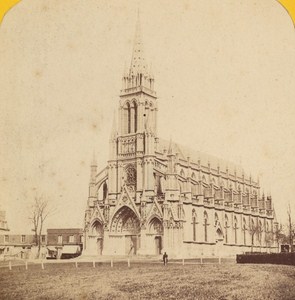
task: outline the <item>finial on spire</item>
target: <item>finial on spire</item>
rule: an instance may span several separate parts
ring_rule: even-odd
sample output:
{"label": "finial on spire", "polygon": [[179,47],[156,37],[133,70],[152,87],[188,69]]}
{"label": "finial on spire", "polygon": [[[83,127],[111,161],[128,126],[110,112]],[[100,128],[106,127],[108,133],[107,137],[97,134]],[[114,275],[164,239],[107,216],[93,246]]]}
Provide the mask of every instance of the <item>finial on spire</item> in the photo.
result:
{"label": "finial on spire", "polygon": [[141,35],[141,26],[140,21],[139,8],[138,11],[136,27],[135,35],[134,44],[132,57],[130,71],[130,75],[136,76],[139,74],[146,75],[147,73],[147,66],[145,60]]}
{"label": "finial on spire", "polygon": [[122,92],[123,92],[131,88],[135,88],[142,87],[149,89],[149,93],[155,96],[154,87],[154,78],[152,74],[151,76],[151,71],[148,67],[144,54],[143,44],[141,34],[140,11],[138,7],[137,13],[137,17],[135,35],[132,56],[130,67],[128,72],[124,73],[122,80]]}

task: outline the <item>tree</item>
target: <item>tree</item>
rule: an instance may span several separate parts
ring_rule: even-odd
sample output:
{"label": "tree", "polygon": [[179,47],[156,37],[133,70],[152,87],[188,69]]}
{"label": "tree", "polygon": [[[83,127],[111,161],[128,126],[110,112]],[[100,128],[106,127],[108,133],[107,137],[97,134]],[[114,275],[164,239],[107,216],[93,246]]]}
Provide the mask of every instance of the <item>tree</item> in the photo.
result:
{"label": "tree", "polygon": [[276,243],[278,248],[278,252],[280,252],[280,244],[284,243],[285,241],[286,243],[286,235],[284,234],[282,224],[276,223],[275,222],[274,231],[274,239]]}
{"label": "tree", "polygon": [[43,196],[38,196],[36,195],[33,203],[31,209],[31,215],[29,219],[32,221],[33,225],[33,229],[35,237],[34,240],[37,247],[38,247],[37,258],[39,258],[42,241],[42,230],[44,226],[44,223],[47,218],[52,212],[53,211],[49,208],[48,201],[43,198]]}
{"label": "tree", "polygon": [[287,231],[288,238],[288,242],[290,245],[292,253],[293,251],[293,242],[295,234],[295,225],[292,220],[292,213],[290,204],[289,202],[287,212],[288,220],[287,227],[288,233]]}
{"label": "tree", "polygon": [[269,252],[272,251],[270,250],[272,245],[273,245],[274,239],[274,233],[271,231],[267,231],[269,232],[265,232],[265,241],[266,247],[267,247]]}
{"label": "tree", "polygon": [[260,226],[258,222],[254,222],[254,221],[252,218],[249,224],[249,232],[251,239],[251,252],[253,252],[254,241],[255,239],[255,235],[257,236],[258,240],[260,240],[260,236],[262,232],[262,228],[260,228]]}

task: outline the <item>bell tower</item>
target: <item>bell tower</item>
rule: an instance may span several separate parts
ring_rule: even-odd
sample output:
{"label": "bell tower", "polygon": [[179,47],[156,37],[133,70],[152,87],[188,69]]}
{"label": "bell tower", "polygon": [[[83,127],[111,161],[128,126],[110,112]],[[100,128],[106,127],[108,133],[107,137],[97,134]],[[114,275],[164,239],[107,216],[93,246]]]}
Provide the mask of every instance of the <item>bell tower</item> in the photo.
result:
{"label": "bell tower", "polygon": [[143,45],[141,35],[140,20],[138,15],[131,63],[129,69],[124,71],[122,82],[122,87],[120,95],[120,106],[119,110],[120,122],[120,134],[123,135],[145,131],[145,124],[149,118],[149,123],[153,125],[153,131],[156,132],[156,93],[154,90],[154,79],[151,68],[149,68],[145,59]]}
{"label": "bell tower", "polygon": [[118,113],[118,127],[115,135],[113,129],[113,134],[110,140],[110,146],[113,150],[109,162],[109,174],[112,179],[110,183],[110,196],[113,200],[117,199],[124,185],[128,188],[131,196],[139,203],[143,194],[153,195],[154,191],[153,168],[155,139],[157,134],[157,98],[154,89],[154,79],[151,68],[146,62],[141,35],[140,21],[138,16],[131,62],[129,68],[125,69],[122,79],[122,88],[120,92],[120,97]]}

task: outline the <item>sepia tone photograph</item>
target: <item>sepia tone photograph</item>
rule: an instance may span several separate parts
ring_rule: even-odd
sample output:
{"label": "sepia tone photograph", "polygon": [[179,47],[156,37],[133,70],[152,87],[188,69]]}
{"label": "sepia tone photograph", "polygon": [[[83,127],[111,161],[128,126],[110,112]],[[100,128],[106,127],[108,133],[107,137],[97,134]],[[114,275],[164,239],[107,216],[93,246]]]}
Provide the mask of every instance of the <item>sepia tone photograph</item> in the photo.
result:
{"label": "sepia tone photograph", "polygon": [[214,1],[210,0],[86,0],[3,0],[0,18],[0,173],[0,299],[295,299],[295,58],[295,7],[283,0]]}

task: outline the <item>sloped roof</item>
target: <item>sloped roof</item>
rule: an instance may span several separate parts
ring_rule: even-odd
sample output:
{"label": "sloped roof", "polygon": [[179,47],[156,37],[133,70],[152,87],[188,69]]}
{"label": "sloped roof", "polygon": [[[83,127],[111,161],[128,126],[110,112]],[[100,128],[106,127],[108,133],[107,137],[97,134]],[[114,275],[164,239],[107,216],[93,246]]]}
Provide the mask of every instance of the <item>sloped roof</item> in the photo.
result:
{"label": "sloped roof", "polygon": [[200,160],[201,166],[207,167],[209,162],[211,168],[217,170],[219,165],[220,171],[226,172],[227,167],[230,174],[234,174],[236,170],[237,176],[241,176],[244,172],[243,168],[239,165],[234,163],[217,157],[212,155],[195,150],[193,150],[188,147],[183,146],[177,143],[160,138],[159,137],[159,142],[157,148],[157,152],[163,153],[165,149],[167,153],[172,150],[172,154],[178,153],[180,159],[187,161],[189,156],[191,162],[196,163]]}

